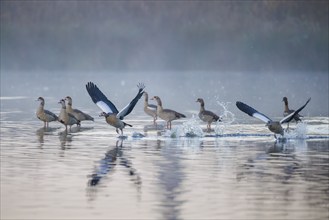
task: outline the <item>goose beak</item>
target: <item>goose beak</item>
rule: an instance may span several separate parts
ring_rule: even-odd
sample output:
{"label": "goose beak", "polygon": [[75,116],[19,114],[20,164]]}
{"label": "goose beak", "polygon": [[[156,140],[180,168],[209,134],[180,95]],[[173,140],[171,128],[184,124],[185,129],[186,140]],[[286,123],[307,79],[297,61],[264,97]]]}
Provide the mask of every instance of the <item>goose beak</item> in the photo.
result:
{"label": "goose beak", "polygon": [[151,98],[150,99],[150,100],[154,100],[154,97],[153,97]]}

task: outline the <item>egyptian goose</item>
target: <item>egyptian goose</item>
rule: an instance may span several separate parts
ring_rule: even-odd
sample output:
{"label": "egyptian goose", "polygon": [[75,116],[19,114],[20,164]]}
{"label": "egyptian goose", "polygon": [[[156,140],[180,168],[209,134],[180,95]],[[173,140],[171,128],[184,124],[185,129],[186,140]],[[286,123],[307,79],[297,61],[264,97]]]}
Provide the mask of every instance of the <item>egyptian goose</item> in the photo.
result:
{"label": "egyptian goose", "polygon": [[45,101],[43,97],[40,97],[36,100],[41,102],[36,112],[36,115],[38,119],[44,122],[44,127],[47,128],[49,124],[49,122],[56,121],[58,120],[58,117],[53,113],[49,111],[44,109]]}
{"label": "egyptian goose", "polygon": [[88,120],[94,121],[94,118],[87,114],[77,109],[73,109],[72,106],[72,98],[69,96],[68,95],[65,99],[66,103],[66,109],[67,113],[69,113],[71,114],[77,119],[81,122],[81,121]]}
{"label": "egyptian goose", "polygon": [[205,106],[204,101],[202,98],[199,98],[195,101],[200,103],[200,111],[198,115],[201,120],[205,122],[207,122],[207,131],[211,131],[211,124],[212,122],[221,121],[219,116],[212,112],[207,110],[205,110]]}
{"label": "egyptian goose", "polygon": [[144,98],[145,96],[144,105],[144,112],[148,115],[152,117],[153,117],[153,121],[154,125],[156,125],[157,115],[157,106],[152,104],[149,104],[148,101],[148,93],[146,92],[144,92]]}
{"label": "egyptian goose", "polygon": [[[283,97],[283,100],[282,100],[284,103],[285,107],[284,111],[283,116],[286,116],[292,113],[293,112],[295,111],[291,109],[290,110],[288,105],[288,101],[287,97]],[[293,119],[297,122],[302,120],[299,118],[302,117],[298,114],[296,114]],[[289,127],[289,122],[288,124],[288,129]]]}
{"label": "egyptian goose", "polygon": [[145,87],[144,84],[139,84],[136,86],[140,89],[134,99],[119,112],[113,103],[109,100],[107,98],[94,83],[90,82],[89,81],[86,85],[87,92],[88,92],[93,102],[103,111],[100,115],[105,117],[107,123],[116,128],[116,132],[119,134],[119,130],[121,130],[121,135],[123,135],[123,127],[124,129],[126,125],[131,127],[133,126],[122,121],[124,118],[126,116],[131,112],[143,94],[143,91]]}
{"label": "egyptian goose", "polygon": [[309,102],[311,99],[310,97],[305,104],[297,110],[292,112],[281,120],[279,121],[272,121],[270,118],[254,109],[246,104],[238,101],[237,103],[236,101],[236,106],[242,111],[250,116],[257,118],[261,120],[266,123],[266,125],[269,129],[269,130],[273,132],[276,139],[276,134],[284,135],[284,131],[281,125],[281,124],[290,122]]}
{"label": "egyptian goose", "polygon": [[154,96],[151,100],[156,100],[157,104],[157,114],[159,117],[167,122],[167,129],[171,129],[171,121],[176,120],[181,118],[185,118],[186,116],[173,110],[169,109],[163,109],[161,100],[158,96]]}
{"label": "egyptian goose", "polygon": [[76,125],[80,126],[80,121],[76,118],[72,114],[67,112],[66,109],[65,100],[63,99],[61,99],[58,103],[62,105],[62,106],[58,119],[59,123],[60,121],[65,127],[67,132],[67,125],[69,125],[71,130],[71,126],[75,124],[78,124]]}

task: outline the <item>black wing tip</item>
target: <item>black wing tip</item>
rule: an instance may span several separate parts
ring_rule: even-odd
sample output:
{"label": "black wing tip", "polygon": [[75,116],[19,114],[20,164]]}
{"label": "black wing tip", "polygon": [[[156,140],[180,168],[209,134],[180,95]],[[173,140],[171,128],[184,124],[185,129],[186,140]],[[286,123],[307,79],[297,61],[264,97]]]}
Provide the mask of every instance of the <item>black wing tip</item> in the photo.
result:
{"label": "black wing tip", "polygon": [[244,103],[240,101],[236,101],[236,106],[240,106],[241,104],[245,104]]}
{"label": "black wing tip", "polygon": [[142,83],[138,83],[137,86],[140,91],[143,91],[141,90],[145,89],[145,84],[141,82]]}

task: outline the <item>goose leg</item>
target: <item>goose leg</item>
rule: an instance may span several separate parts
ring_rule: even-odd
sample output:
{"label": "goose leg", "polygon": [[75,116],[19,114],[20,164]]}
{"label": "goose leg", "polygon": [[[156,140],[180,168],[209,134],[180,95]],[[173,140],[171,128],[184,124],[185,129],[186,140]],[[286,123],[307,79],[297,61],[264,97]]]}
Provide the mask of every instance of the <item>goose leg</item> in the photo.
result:
{"label": "goose leg", "polygon": [[290,130],[289,129],[289,123],[287,123],[287,126],[286,131]]}

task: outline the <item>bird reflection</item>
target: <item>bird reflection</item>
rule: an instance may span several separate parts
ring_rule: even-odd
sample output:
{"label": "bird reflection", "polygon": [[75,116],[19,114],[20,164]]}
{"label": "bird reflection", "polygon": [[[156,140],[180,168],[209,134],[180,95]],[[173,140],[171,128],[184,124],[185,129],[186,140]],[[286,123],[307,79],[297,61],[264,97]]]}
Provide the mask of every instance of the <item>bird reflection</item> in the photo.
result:
{"label": "bird reflection", "polygon": [[52,132],[56,130],[56,128],[46,127],[42,127],[38,129],[37,128],[36,133],[38,141],[40,144],[40,148],[42,148],[44,144],[44,136],[48,134],[52,134],[48,132]]}
{"label": "bird reflection", "polygon": [[93,196],[90,192],[95,192],[94,187],[98,185],[102,179],[108,175],[108,174],[113,172],[115,167],[119,164],[119,165],[123,166],[128,169],[128,175],[130,176],[131,180],[137,187],[138,191],[140,191],[140,188],[142,183],[141,178],[138,172],[133,166],[131,160],[125,157],[122,150],[123,144],[123,139],[118,139],[116,142],[116,146],[105,153],[105,157],[104,158],[100,160],[98,167],[97,166],[95,170],[89,177],[91,178],[88,180],[89,192],[89,196]]}
{"label": "bird reflection", "polygon": [[70,146],[72,141],[72,135],[67,133],[68,132],[64,131],[59,133],[59,137],[61,149],[65,150],[66,148],[67,150],[68,146]]}
{"label": "bird reflection", "polygon": [[262,178],[271,176],[275,179],[284,182],[292,178],[296,171],[301,167],[299,158],[298,160],[295,155],[296,146],[300,147],[304,146],[300,141],[307,143],[304,139],[299,141],[285,141],[286,142],[279,141],[275,141],[273,145],[269,147],[262,153],[258,153],[252,158],[249,157],[245,163],[239,166],[237,177],[238,180],[241,180],[245,178],[250,178],[250,176],[256,176]]}
{"label": "bird reflection", "polygon": [[[174,144],[170,143],[165,143],[165,147],[161,149],[162,151],[163,160],[156,161],[156,165],[159,167],[159,172],[157,176],[161,190],[160,198],[161,204],[160,203],[161,208],[161,212],[164,219],[179,219],[180,212],[183,201],[179,200],[179,196],[180,196],[182,192],[181,187],[184,179],[184,175],[182,169],[183,169],[180,158],[177,156],[176,151],[177,149],[170,147],[179,145],[178,143]],[[157,143],[160,145],[162,143]]]}

